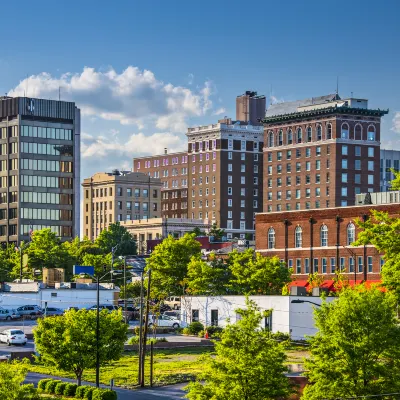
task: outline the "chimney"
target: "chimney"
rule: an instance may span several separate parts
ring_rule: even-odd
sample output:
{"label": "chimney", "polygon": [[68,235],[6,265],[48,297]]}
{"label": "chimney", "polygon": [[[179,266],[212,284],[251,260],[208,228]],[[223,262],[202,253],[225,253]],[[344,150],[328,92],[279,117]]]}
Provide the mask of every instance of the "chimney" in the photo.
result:
{"label": "chimney", "polygon": [[166,148],[164,148],[164,154],[167,154],[168,149]]}

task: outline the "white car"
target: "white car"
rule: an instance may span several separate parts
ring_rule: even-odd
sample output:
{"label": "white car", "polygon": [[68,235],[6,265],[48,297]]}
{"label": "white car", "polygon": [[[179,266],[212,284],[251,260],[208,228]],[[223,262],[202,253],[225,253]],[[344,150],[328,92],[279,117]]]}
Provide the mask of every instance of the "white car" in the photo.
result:
{"label": "white car", "polygon": [[186,324],[182,322],[178,319],[170,316],[165,315],[161,315],[157,317],[156,315],[149,315],[149,327],[153,327],[155,325],[159,327],[171,327],[175,329],[186,326]]}
{"label": "white car", "polygon": [[17,344],[26,345],[27,341],[27,338],[23,331],[15,329],[8,329],[1,332],[0,333],[0,342],[7,343],[9,346],[13,344]]}
{"label": "white car", "polygon": [[172,309],[177,310],[181,308],[181,298],[179,297],[171,296],[173,297],[168,297],[164,300],[164,304],[168,306]]}

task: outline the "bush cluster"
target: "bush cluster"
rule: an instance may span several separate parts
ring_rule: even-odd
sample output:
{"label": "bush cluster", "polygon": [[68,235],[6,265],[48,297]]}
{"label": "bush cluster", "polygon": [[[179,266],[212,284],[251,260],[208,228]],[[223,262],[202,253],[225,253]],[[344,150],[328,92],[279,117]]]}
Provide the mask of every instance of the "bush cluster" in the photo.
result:
{"label": "bush cluster", "polygon": [[205,330],[200,331],[198,334],[199,337],[204,337],[205,335],[205,331],[207,330],[210,339],[211,338],[216,338],[220,337],[221,333],[223,332],[223,328],[222,327],[214,326],[207,326]]}
{"label": "bush cluster", "polygon": [[204,330],[204,326],[199,322],[192,322],[192,323],[187,326],[187,327],[183,329],[183,334],[194,335],[198,335],[199,332],[203,330]]}
{"label": "bush cluster", "polygon": [[62,396],[75,397],[76,399],[91,400],[117,400],[117,394],[115,391],[107,389],[96,388],[92,386],[78,386],[77,384],[71,383],[63,382],[59,380],[49,379],[43,379],[38,382],[38,390],[39,392],[52,395],[53,394]]}

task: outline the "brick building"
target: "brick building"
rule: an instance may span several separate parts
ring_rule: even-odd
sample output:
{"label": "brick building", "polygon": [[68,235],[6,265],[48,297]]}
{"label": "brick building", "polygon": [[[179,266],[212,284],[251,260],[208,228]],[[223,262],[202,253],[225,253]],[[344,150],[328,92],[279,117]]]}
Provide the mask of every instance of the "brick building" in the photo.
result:
{"label": "brick building", "polygon": [[264,162],[263,178],[264,182],[264,212],[298,210],[354,205],[355,194],[379,191],[380,183],[379,165],[380,161],[380,127],[381,117],[389,111],[368,109],[368,100],[351,98],[342,100],[337,94],[291,102],[287,102],[271,105],[263,120],[265,133]]}
{"label": "brick building", "polygon": [[[350,281],[357,280],[376,280],[380,278],[380,271],[383,264],[383,258],[372,245],[354,247],[350,244],[355,241],[360,231],[355,221],[370,218],[371,210],[387,211],[391,216],[400,214],[400,191],[395,196],[390,198],[397,202],[390,204],[373,204],[323,209],[277,212],[256,214],[256,251],[266,256],[277,256],[289,266],[293,268],[296,279],[307,279],[307,275],[314,272],[318,272],[328,279],[332,279],[335,271],[338,267],[346,274]],[[384,198],[389,200],[389,196]]]}
{"label": "brick building", "polygon": [[154,178],[160,179],[162,183],[161,204],[161,216],[165,218],[188,218],[188,152],[179,152],[169,154],[166,148],[164,154],[137,158],[133,159],[133,171],[144,173]]}
{"label": "brick building", "polygon": [[252,125],[260,125],[259,119],[263,119],[265,115],[266,105],[266,97],[263,95],[258,95],[256,91],[246,91],[243,95],[237,96],[236,101],[236,120],[241,121],[248,123]]}
{"label": "brick building", "polygon": [[156,178],[152,178],[142,173],[135,173],[128,171],[118,171],[116,170],[111,173],[96,173],[92,177],[85,179],[82,185],[84,193],[83,200],[83,234],[91,240],[95,240],[104,228],[105,230],[112,223],[119,221],[126,221],[159,218],[161,215],[161,181]]}

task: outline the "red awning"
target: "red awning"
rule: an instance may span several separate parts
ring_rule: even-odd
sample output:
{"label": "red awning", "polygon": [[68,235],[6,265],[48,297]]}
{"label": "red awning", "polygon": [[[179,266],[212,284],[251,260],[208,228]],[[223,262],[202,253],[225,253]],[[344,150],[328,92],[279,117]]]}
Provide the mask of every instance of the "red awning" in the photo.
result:
{"label": "red awning", "polygon": [[293,280],[290,284],[289,282],[289,287],[307,287],[309,284],[307,280],[298,280],[294,281]]}
{"label": "red awning", "polygon": [[335,291],[334,285],[334,281],[332,280],[325,280],[327,281],[323,281],[323,282],[320,286],[320,288],[328,289],[330,291]]}

